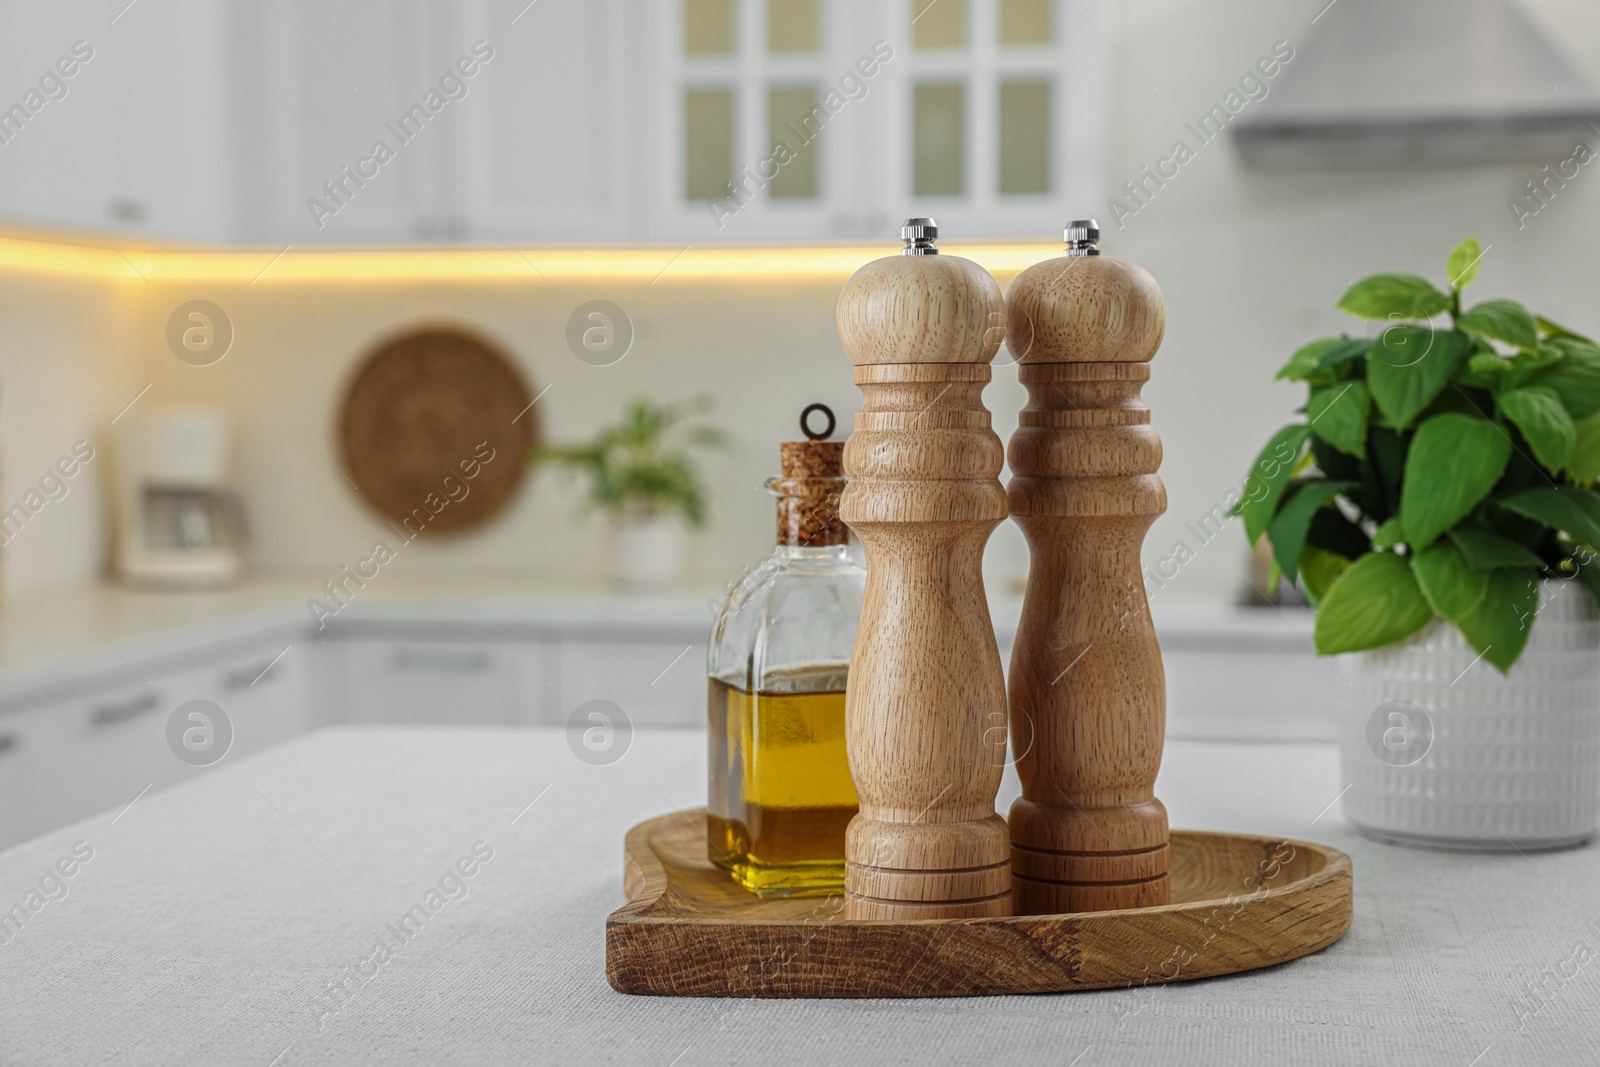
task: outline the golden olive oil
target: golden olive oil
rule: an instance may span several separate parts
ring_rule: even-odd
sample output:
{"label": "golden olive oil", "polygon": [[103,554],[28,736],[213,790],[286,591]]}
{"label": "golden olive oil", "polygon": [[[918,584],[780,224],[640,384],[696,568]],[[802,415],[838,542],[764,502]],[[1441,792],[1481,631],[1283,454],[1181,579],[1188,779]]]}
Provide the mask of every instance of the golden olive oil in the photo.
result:
{"label": "golden olive oil", "polygon": [[843,891],[845,829],[859,807],[846,756],[844,666],[769,674],[767,681],[781,686],[753,692],[709,678],[710,786],[707,812],[708,856],[748,889],[760,896],[804,896]]}

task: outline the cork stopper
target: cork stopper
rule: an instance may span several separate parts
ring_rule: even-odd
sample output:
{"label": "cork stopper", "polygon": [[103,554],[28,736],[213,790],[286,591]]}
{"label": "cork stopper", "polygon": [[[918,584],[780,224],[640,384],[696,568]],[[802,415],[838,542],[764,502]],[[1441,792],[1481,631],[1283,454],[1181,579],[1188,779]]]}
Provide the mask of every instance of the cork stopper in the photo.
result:
{"label": "cork stopper", "polygon": [[1162,291],[1148,271],[1133,262],[1073,248],[1070,226],[1068,255],[1035,264],[1016,278],[1007,294],[1006,344],[1020,364],[1057,363],[1148,362],[1158,349],[1164,333],[1165,313]]}
{"label": "cork stopper", "polygon": [[844,442],[828,440],[784,441],[780,445],[780,467],[783,479],[802,479],[817,478],[830,479],[843,478],[843,458]]}
{"label": "cork stopper", "polygon": [[[781,477],[769,480],[768,487],[777,497],[777,540],[780,545],[821,547],[847,544],[849,531],[839,517],[839,502],[845,483],[843,464],[844,442],[824,439],[831,434],[835,426],[834,414],[824,405],[812,404],[801,415],[801,427],[810,439],[802,441],[788,441],[780,443],[780,463]],[[827,419],[826,430],[814,435],[807,422],[809,416],[819,410]]]}

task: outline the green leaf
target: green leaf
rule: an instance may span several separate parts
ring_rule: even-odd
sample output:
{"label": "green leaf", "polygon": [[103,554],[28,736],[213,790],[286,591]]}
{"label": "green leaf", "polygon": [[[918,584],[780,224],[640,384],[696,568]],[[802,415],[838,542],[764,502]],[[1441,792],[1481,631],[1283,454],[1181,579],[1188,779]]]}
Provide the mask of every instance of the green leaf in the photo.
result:
{"label": "green leaf", "polygon": [[1545,342],[1541,350],[1553,350],[1561,355],[1553,365],[1530,375],[1528,384],[1553,389],[1560,397],[1566,408],[1575,419],[1585,418],[1600,411],[1600,347],[1575,338],[1555,338]]}
{"label": "green leaf", "polygon": [[1568,467],[1568,475],[1574,481],[1584,485],[1590,485],[1600,478],[1600,411],[1575,423],[1575,446]]}
{"label": "green leaf", "polygon": [[1335,553],[1308,544],[1302,549],[1299,571],[1302,589],[1313,608],[1319,606],[1334,581],[1352,565],[1352,561]]}
{"label": "green leaf", "polygon": [[1504,674],[1520,655],[1526,644],[1539,604],[1539,579],[1523,570],[1496,570],[1489,573],[1489,584],[1487,593],[1476,609],[1455,623],[1474,649]]}
{"label": "green leaf", "polygon": [[1574,332],[1544,317],[1535,315],[1536,321],[1540,329],[1546,337],[1561,337],[1572,338],[1594,344],[1594,340]]}
{"label": "green leaf", "polygon": [[1279,501],[1310,434],[1309,426],[1293,424],[1279,430],[1259,453],[1244,483],[1244,496],[1233,510],[1244,518],[1246,535],[1250,544],[1254,545],[1266,530],[1276,512]]}
{"label": "green leaf", "polygon": [[1570,462],[1576,441],[1576,429],[1572,419],[1553,390],[1542,387],[1530,387],[1503,393],[1498,401],[1501,412],[1522,432],[1540,463],[1552,472],[1560,472]]}
{"label": "green leaf", "polygon": [[1307,410],[1310,428],[1317,436],[1345,453],[1361,458],[1365,458],[1368,415],[1368,394],[1366,384],[1360,381],[1350,381],[1312,390]]}
{"label": "green leaf", "polygon": [[1272,544],[1275,558],[1285,574],[1293,575],[1298,572],[1299,560],[1311,523],[1316,513],[1339,494],[1355,486],[1355,482],[1311,481],[1301,485],[1289,495],[1268,528],[1267,535]]}
{"label": "green leaf", "polygon": [[1546,343],[1536,352],[1519,352],[1509,360],[1510,373],[1505,380],[1505,386],[1515,388],[1527,384],[1530,377],[1563,361],[1565,353],[1550,343]]}
{"label": "green leaf", "polygon": [[1450,307],[1450,298],[1435,288],[1427,279],[1411,274],[1387,273],[1372,276],[1355,283],[1343,296],[1337,306],[1345,312],[1367,320],[1404,319],[1428,319]]}
{"label": "green leaf", "polygon": [[1328,370],[1366,355],[1371,347],[1371,341],[1365,338],[1352,338],[1341,336],[1343,344],[1326,352],[1321,358],[1318,365],[1318,370]]}
{"label": "green leaf", "polygon": [[1374,535],[1372,541],[1373,546],[1379,548],[1391,548],[1406,541],[1403,525],[1397,515],[1388,519],[1379,526]]}
{"label": "green leaf", "polygon": [[1465,359],[1472,343],[1465,335],[1455,331],[1437,332],[1422,326],[1395,326],[1385,331],[1374,346],[1368,370],[1368,385],[1373,402],[1394,427],[1403,428],[1431,404]]}
{"label": "green leaf", "polygon": [[1474,372],[1497,374],[1511,370],[1512,364],[1511,360],[1494,352],[1479,352],[1472,355],[1468,361],[1468,369]]}
{"label": "green leaf", "polygon": [[1535,351],[1539,343],[1537,323],[1531,313],[1520,303],[1503,298],[1481,302],[1457,317],[1455,323],[1457,328],[1478,337],[1507,343],[1525,351]]}
{"label": "green leaf", "polygon": [[1405,559],[1389,552],[1370,553],[1355,561],[1329,588],[1316,615],[1314,638],[1317,651],[1324,655],[1381,647],[1407,638],[1435,616]]}
{"label": "green leaf", "polygon": [[1291,357],[1276,374],[1274,381],[1289,380],[1302,380],[1316,370],[1323,355],[1343,345],[1344,341],[1339,338],[1329,338],[1311,342],[1297,349]]}
{"label": "green leaf", "polygon": [[1450,541],[1439,541],[1416,555],[1412,562],[1413,574],[1426,599],[1438,615],[1453,622],[1467,616],[1482,602],[1489,588],[1489,572],[1470,569],[1459,550]]}
{"label": "green leaf", "polygon": [[1495,533],[1476,523],[1462,522],[1449,531],[1450,540],[1460,552],[1468,567],[1474,570],[1486,570],[1508,568],[1524,568],[1543,569],[1545,565],[1541,559],[1528,548],[1513,540]]}
{"label": "green leaf", "polygon": [[1536,488],[1526,490],[1499,501],[1500,506],[1514,513],[1534,520],[1556,530],[1565,532],[1573,539],[1593,549],[1600,549],[1600,496],[1591,490],[1571,488]]}
{"label": "green leaf", "polygon": [[1407,458],[1399,512],[1410,545],[1417,550],[1427,546],[1470,512],[1475,505],[1485,498],[1502,474],[1511,455],[1511,444],[1502,430],[1486,420],[1448,412],[1428,418],[1416,431]]}
{"label": "green leaf", "polygon": [[1450,254],[1447,263],[1447,274],[1453,290],[1460,291],[1470,285],[1477,277],[1483,253],[1479,241],[1474,237],[1468,237],[1460,242]]}
{"label": "green leaf", "polygon": [[1345,335],[1335,338],[1329,338],[1311,342],[1299,348],[1277,374],[1274,380],[1302,380],[1317,370],[1337,365],[1365,354],[1371,343],[1363,339],[1352,339]]}

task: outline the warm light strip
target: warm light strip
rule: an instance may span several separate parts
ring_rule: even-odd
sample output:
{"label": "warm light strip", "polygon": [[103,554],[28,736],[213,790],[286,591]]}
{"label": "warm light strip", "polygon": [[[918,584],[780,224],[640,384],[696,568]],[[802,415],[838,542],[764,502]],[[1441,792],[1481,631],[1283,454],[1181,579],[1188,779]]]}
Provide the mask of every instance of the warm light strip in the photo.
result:
{"label": "warm light strip", "polygon": [[[232,284],[449,282],[510,282],[535,285],[602,279],[669,283],[712,279],[773,280],[800,278],[846,278],[863,263],[893,250],[891,245],[760,247],[688,247],[595,248],[453,249],[411,248],[347,250],[223,250],[100,248],[0,237],[0,270],[166,283]],[[952,243],[945,251],[974,260],[997,275],[1012,275],[1059,250],[1059,245],[1035,243],[998,243],[966,246]]]}

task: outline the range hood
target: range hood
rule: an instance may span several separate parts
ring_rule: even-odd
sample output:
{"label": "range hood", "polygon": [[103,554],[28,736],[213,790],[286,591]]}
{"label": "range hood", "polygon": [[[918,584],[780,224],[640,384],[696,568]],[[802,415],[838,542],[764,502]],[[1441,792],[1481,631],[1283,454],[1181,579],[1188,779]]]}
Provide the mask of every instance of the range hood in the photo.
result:
{"label": "range hood", "polygon": [[1600,143],[1600,96],[1509,0],[1336,0],[1316,18],[1313,30],[1271,84],[1269,94],[1230,123],[1236,148],[1246,164],[1267,169],[1314,169],[1467,164],[1568,157],[1577,142]]}

